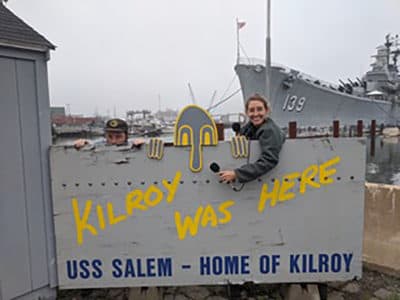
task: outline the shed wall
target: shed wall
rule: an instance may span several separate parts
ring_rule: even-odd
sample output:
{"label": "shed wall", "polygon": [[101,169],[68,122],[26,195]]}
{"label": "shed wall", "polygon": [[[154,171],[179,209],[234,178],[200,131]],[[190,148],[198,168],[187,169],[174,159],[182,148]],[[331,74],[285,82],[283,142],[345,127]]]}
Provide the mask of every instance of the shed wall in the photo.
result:
{"label": "shed wall", "polygon": [[2,134],[0,152],[0,190],[1,194],[0,211],[1,244],[0,249],[0,299],[13,299],[56,284],[54,258],[53,230],[50,212],[51,208],[49,183],[48,148],[51,143],[46,58],[45,54],[32,53],[0,48],[0,126]]}

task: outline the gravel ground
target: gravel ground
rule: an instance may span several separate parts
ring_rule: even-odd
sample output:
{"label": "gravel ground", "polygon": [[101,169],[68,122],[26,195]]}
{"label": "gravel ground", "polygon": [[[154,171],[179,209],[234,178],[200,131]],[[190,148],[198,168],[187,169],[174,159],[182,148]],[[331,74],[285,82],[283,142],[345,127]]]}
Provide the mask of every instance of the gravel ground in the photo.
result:
{"label": "gravel ground", "polygon": [[[227,286],[177,287],[164,288],[159,290],[163,295],[163,299],[168,300],[234,300],[238,299],[263,300],[283,300],[282,296],[282,285],[270,285],[262,284],[256,285],[250,284]],[[327,300],[400,300],[400,277],[391,276],[365,268],[364,267],[362,279],[344,282],[331,282],[327,284]],[[63,300],[81,300],[86,299],[93,300],[98,299],[109,300],[135,300],[136,296],[128,288],[122,289],[99,289],[69,290],[59,291],[58,295],[58,299]],[[316,299],[311,297],[301,299]],[[153,294],[152,300],[156,298]]]}

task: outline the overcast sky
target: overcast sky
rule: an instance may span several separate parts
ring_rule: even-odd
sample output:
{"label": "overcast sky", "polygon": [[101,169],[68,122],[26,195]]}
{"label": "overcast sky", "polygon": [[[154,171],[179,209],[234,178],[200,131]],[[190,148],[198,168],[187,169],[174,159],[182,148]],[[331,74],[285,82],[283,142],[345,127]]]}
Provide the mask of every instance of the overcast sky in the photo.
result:
{"label": "overcast sky", "polygon": [[[9,0],[7,6],[16,14],[55,44],[58,48],[52,53],[49,65],[50,100],[52,105],[69,105],[71,113],[82,113],[87,115],[113,113],[115,107],[118,116],[124,116],[127,109],[145,109],[157,110],[159,106],[158,94],[161,99],[161,108],[179,108],[191,102],[187,83],[191,83],[197,102],[203,106],[207,106],[215,89],[219,100],[235,75],[233,68],[236,60],[236,17],[248,23],[240,31],[240,41],[249,57],[265,58],[265,0],[115,0],[111,1],[95,0]],[[353,78],[361,75],[367,71],[376,47],[383,42],[386,33],[400,33],[400,0],[272,0],[272,62],[286,65],[327,81],[336,82],[338,78]],[[218,112],[242,111],[242,99],[240,94],[220,108]],[[237,79],[230,92],[239,87]]]}

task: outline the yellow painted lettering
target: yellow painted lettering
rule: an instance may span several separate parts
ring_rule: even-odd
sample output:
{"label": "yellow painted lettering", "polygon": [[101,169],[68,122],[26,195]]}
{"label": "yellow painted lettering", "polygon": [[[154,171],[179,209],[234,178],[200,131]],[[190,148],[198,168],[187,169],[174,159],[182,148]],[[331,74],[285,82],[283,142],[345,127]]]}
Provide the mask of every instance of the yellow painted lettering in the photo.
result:
{"label": "yellow painted lettering", "polygon": [[273,207],[275,206],[278,199],[280,185],[280,181],[276,178],[274,181],[274,186],[271,192],[268,192],[268,184],[263,184],[259,199],[258,210],[259,212],[263,212],[265,208],[266,201],[270,199],[270,206]]}
{"label": "yellow painted lettering", "polygon": [[98,205],[96,206],[98,219],[99,224],[99,228],[103,230],[105,229],[105,220],[104,216],[103,207],[100,205]]}
{"label": "yellow painted lettering", "polygon": [[92,225],[88,223],[88,219],[91,211],[92,201],[93,200],[88,200],[85,202],[85,206],[82,218],[80,215],[79,209],[78,202],[77,198],[73,198],[72,201],[73,213],[75,221],[76,228],[76,232],[77,242],[80,246],[83,242],[83,232],[85,229],[89,231],[92,235],[96,236],[97,232],[96,228]]}
{"label": "yellow painted lettering", "polygon": [[173,180],[172,183],[170,183],[166,180],[162,180],[162,183],[167,190],[168,191],[168,195],[166,200],[168,204],[169,203],[172,202],[176,193],[177,189],[181,176],[181,172],[179,171],[177,171]]}
{"label": "yellow painted lettering", "polygon": [[[151,185],[147,190],[144,195],[144,201],[148,206],[153,207],[157,205],[161,202],[163,198],[163,194],[161,190],[154,185]],[[152,201],[152,195],[155,195],[154,199]]]}
{"label": "yellow painted lettering", "polygon": [[202,226],[205,227],[209,224],[211,224],[211,227],[216,227],[218,224],[217,216],[212,206],[211,205],[207,205],[204,210],[204,212],[202,216],[201,223]]}
{"label": "yellow painted lettering", "polygon": [[279,201],[281,202],[290,200],[294,198],[295,197],[295,193],[291,192],[287,192],[295,186],[295,179],[300,177],[300,173],[296,172],[294,172],[284,176],[279,191]]}
{"label": "yellow painted lettering", "polygon": [[306,186],[309,185],[315,188],[320,188],[320,184],[318,182],[312,181],[314,180],[316,175],[318,172],[318,166],[316,165],[311,165],[303,171],[301,175],[300,186],[300,193],[303,194],[306,192]]}
{"label": "yellow painted lettering", "polygon": [[147,210],[147,206],[144,205],[140,203],[143,199],[143,192],[140,190],[137,189],[132,191],[126,195],[125,203],[126,207],[126,211],[128,215],[132,215],[133,214],[133,210],[136,209],[143,210],[143,211]]}
{"label": "yellow painted lettering", "polygon": [[221,212],[222,213],[224,217],[219,219],[219,224],[225,224],[231,221],[232,217],[231,212],[227,209],[230,207],[234,205],[236,203],[232,200],[228,200],[220,204],[218,208],[219,212]]}
{"label": "yellow painted lettering", "polygon": [[113,225],[123,221],[126,220],[127,216],[122,214],[123,215],[115,216],[114,213],[113,204],[109,202],[107,204],[107,210],[109,222],[110,225]]}
{"label": "yellow painted lettering", "polygon": [[191,216],[186,216],[182,223],[182,217],[180,213],[181,212],[176,211],[175,214],[175,220],[176,228],[178,236],[179,239],[182,240],[186,238],[187,231],[189,230],[191,236],[193,236],[197,235],[200,218],[204,209],[201,205],[197,210],[195,214],[194,221]]}
{"label": "yellow painted lettering", "polygon": [[330,169],[326,169],[328,168],[339,163],[341,159],[339,156],[337,156],[327,161],[319,166],[319,180],[321,184],[325,185],[333,183],[333,178],[331,178],[329,177],[333,175],[336,173],[336,169],[334,168]]}

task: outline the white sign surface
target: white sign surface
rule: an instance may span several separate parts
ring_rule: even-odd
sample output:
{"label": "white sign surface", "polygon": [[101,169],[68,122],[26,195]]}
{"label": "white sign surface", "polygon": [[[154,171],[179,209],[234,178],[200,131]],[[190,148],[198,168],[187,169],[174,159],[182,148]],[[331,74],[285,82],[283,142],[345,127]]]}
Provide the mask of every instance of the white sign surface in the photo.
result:
{"label": "white sign surface", "polygon": [[[213,284],[239,283],[247,281],[260,282],[302,282],[348,280],[361,275],[365,154],[364,139],[312,139],[306,140],[287,140],[283,148],[279,164],[272,172],[242,187],[236,183],[234,191],[231,185],[219,183],[218,178],[207,166],[216,161],[222,169],[230,169],[248,163],[246,158],[235,159],[232,155],[230,142],[223,142],[215,146],[202,147],[203,169],[199,172],[193,173],[189,167],[189,148],[165,147],[161,160],[149,159],[145,148],[135,151],[114,146],[85,151],[55,147],[51,148],[51,162],[57,249],[59,288],[76,288]],[[250,163],[259,156],[259,145],[255,140],[250,147]]]}

